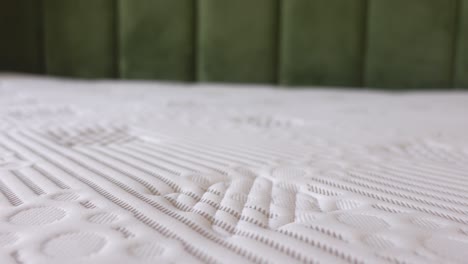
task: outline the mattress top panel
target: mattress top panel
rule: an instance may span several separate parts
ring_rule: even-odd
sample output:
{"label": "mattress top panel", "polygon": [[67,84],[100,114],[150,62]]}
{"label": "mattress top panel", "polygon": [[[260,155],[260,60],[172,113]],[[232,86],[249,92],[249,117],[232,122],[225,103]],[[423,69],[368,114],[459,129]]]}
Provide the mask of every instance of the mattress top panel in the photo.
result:
{"label": "mattress top panel", "polygon": [[396,93],[323,88],[290,90],[265,86],[237,86],[140,82],[77,81],[1,75],[0,80],[0,263],[388,263],[464,263],[468,256],[468,92],[416,92]]}

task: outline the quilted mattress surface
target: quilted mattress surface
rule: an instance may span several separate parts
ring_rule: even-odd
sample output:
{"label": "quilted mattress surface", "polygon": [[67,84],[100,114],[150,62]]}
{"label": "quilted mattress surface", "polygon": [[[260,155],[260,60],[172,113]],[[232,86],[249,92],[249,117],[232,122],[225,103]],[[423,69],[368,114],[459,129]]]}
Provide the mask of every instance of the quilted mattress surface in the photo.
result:
{"label": "quilted mattress surface", "polygon": [[0,80],[0,263],[325,263],[468,263],[468,92],[425,92],[397,93],[331,89],[292,90],[264,87],[116,82],[90,82],[8,76],[4,75]]}

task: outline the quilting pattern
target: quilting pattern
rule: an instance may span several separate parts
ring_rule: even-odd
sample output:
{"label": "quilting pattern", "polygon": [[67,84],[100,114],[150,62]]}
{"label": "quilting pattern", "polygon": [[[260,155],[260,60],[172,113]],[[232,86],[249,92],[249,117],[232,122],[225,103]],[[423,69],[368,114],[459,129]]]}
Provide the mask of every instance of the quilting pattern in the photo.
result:
{"label": "quilting pattern", "polygon": [[0,79],[0,263],[465,263],[468,256],[468,92],[442,92],[392,93],[333,89],[291,90],[264,87],[236,87],[217,85],[194,85],[151,83],[87,82],[5,76]]}

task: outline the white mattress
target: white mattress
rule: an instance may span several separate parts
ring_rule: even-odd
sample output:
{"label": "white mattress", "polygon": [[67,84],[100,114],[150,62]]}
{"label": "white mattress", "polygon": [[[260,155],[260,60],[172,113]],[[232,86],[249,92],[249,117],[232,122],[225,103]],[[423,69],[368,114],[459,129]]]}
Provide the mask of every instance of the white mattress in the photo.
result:
{"label": "white mattress", "polygon": [[315,263],[468,263],[468,92],[429,92],[395,93],[332,89],[287,90],[264,87],[241,87],[150,83],[84,82],[9,76],[4,75],[0,80],[0,263]]}

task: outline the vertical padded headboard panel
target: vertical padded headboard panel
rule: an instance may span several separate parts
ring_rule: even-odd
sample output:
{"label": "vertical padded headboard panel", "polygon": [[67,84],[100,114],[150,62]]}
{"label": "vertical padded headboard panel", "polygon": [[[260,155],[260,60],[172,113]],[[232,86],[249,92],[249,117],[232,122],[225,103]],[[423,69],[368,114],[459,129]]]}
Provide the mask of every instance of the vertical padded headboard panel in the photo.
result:
{"label": "vertical padded headboard panel", "polygon": [[116,77],[115,45],[115,1],[111,0],[44,0],[44,10],[45,14],[44,19],[45,43],[46,68],[48,73],[56,75],[79,77],[96,77],[107,78]]}
{"label": "vertical padded headboard panel", "polygon": [[0,71],[17,71],[35,73],[39,73],[43,72],[42,54],[41,13],[41,2],[36,0],[0,0]]}
{"label": "vertical padded headboard panel", "polygon": [[455,69],[455,87],[468,87],[468,0],[460,0],[458,8],[459,10],[458,19],[459,17],[458,29],[457,49]]}
{"label": "vertical padded headboard panel", "polygon": [[121,77],[136,79],[154,79],[194,81],[195,47],[195,15],[194,10],[196,1],[191,0],[120,0],[119,12],[120,30],[119,35],[120,51],[119,62]]}
{"label": "vertical padded headboard panel", "polygon": [[0,71],[44,72],[55,75],[91,78],[117,78],[217,82],[258,83],[315,86],[343,86],[381,88],[439,88],[468,87],[468,0],[0,0]]}
{"label": "vertical padded headboard panel", "polygon": [[456,14],[456,0],[371,0],[369,9],[370,13],[369,22],[366,84],[370,86],[394,88],[399,87],[421,88],[442,87],[452,87],[454,42]]}
{"label": "vertical padded headboard panel", "polygon": [[277,11],[278,4],[277,0],[198,0],[199,33],[198,38],[198,79],[202,81],[230,82],[274,83],[276,79],[277,59]]}
{"label": "vertical padded headboard panel", "polygon": [[366,8],[364,0],[287,0],[282,2],[281,53],[280,77],[282,84],[305,85],[327,85],[350,86],[360,86],[362,82],[363,48],[363,40],[365,24],[365,12]]}

